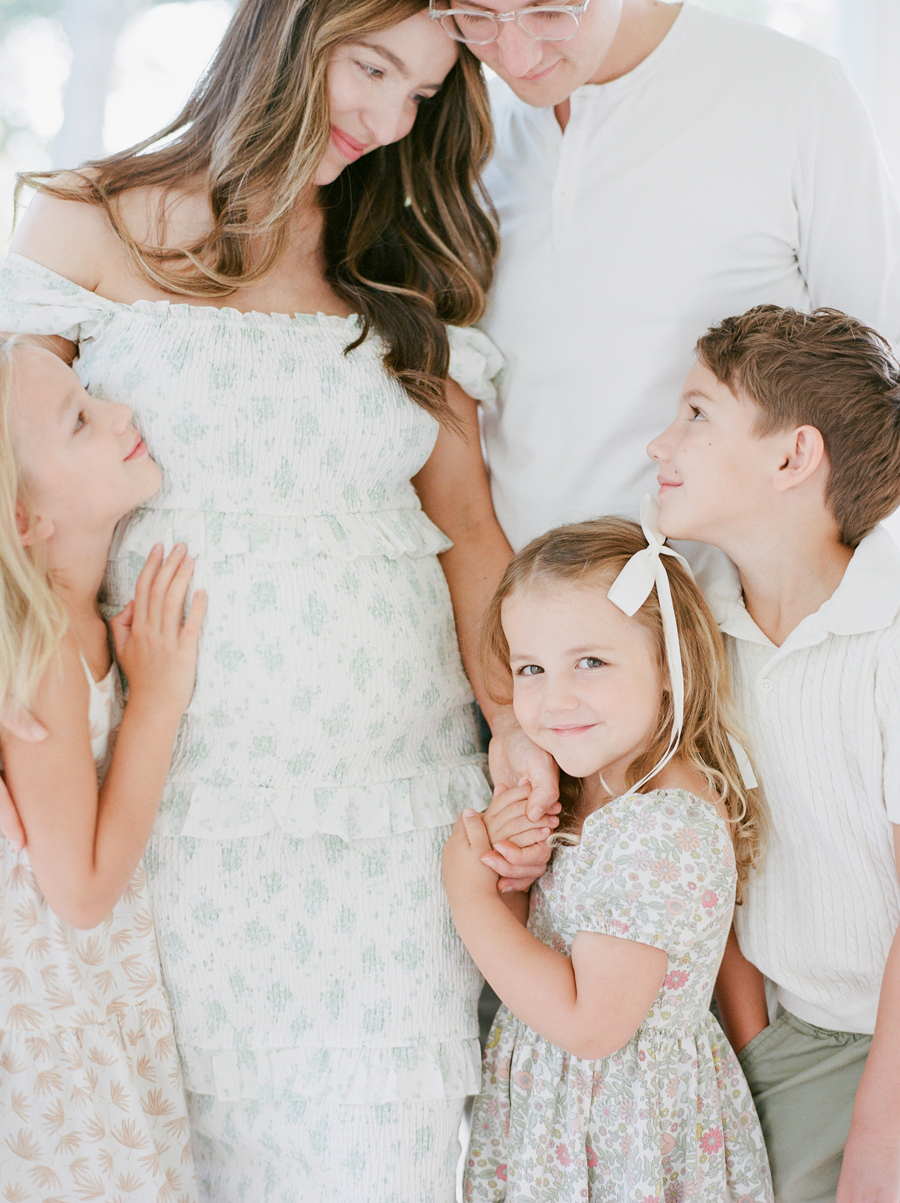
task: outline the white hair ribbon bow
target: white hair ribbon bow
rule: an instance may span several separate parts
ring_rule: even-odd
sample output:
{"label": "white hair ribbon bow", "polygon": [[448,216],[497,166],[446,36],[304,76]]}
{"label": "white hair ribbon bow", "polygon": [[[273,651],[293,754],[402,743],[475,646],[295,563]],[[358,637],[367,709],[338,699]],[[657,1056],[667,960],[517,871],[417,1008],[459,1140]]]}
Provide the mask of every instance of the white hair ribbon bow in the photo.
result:
{"label": "white hair ribbon bow", "polygon": [[678,560],[693,579],[690,567],[684,557],[666,545],[658,527],[660,508],[657,500],[645,494],[641,507],[641,524],[648,546],[630,558],[608,591],[608,599],[630,618],[645,603],[655,585],[662,619],[673,709],[672,731],[666,752],[656,766],[630,789],[636,791],[662,769],[677,752],[682,732],[684,713],[684,679],[678,630],[668,575],[662,556],[669,555]]}

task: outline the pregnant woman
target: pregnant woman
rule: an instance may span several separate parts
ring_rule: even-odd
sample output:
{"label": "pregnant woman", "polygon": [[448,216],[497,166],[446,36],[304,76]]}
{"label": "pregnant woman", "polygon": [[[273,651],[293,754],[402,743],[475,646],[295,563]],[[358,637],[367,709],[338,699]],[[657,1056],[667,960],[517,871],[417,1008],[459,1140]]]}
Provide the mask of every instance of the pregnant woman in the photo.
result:
{"label": "pregnant woman", "polygon": [[463,328],[481,316],[496,247],[495,230],[479,204],[477,172],[490,147],[488,108],[477,63],[430,22],[420,0],[243,0],[206,76],[174,124],[147,143],[76,172],[28,177],[37,191],[0,276],[0,329],[43,334],[98,396],[127,402],[166,480],[160,493],[134,516],[112,551],[108,589],[114,606],[131,598],[137,571],[154,542],[186,541],[209,600],[194,697],[180,734],[161,814],[146,858],[164,970],[185,1074],[199,1176],[208,1201],[410,1203],[451,1201],[462,1099],[478,1087],[475,1005],[480,981],[454,931],[438,877],[440,850],[459,812],[488,797],[456,635],[466,649],[509,551],[492,513],[479,447],[475,399],[490,403],[500,357],[484,335]]}

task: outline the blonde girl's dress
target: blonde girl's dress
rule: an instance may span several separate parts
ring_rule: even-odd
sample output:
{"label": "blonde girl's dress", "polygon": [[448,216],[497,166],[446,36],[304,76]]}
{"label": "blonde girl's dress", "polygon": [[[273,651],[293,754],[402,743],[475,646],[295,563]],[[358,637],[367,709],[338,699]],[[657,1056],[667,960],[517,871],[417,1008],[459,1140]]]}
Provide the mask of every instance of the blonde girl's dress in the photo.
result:
{"label": "blonde girl's dress", "polygon": [[[154,837],[145,857],[164,971],[185,1077],[202,1198],[220,1203],[452,1202],[462,1100],[478,1086],[477,1002],[479,979],[454,930],[440,880],[439,850],[463,807],[483,808],[489,798],[445,580],[437,556],[449,543],[423,513],[411,481],[432,450],[439,427],[383,370],[381,341],[372,335],[347,355],[358,321],[319,315],[270,315],[164,302],[112,303],[15,254],[0,267],[0,329],[61,335],[79,344],[76,370],[93,393],[128,405],[164,475],[163,489],[130,522],[111,554],[109,599],[124,604],[151,545],[184,539],[197,562],[194,581],[209,594],[194,697],[181,730]],[[501,359],[478,331],[451,331],[451,374],[474,396],[489,404]]]}
{"label": "blonde girl's dress", "polygon": [[[51,1203],[95,1199],[113,1203],[196,1203],[197,1197],[184,1092],[168,1004],[162,987],[149,898],[140,866],[109,917],[91,931],[75,930],[49,910],[32,872],[26,851],[17,853],[0,838],[0,1198],[9,1203]],[[101,780],[109,761],[111,735],[121,719],[122,705],[116,665],[99,684],[85,667],[91,689],[89,714],[92,749]]]}
{"label": "blonde girl's dress", "polygon": [[652,1009],[629,1043],[610,1056],[592,1061],[572,1056],[532,1031],[502,1006],[489,1037],[483,1069],[482,1092],[476,1100],[465,1172],[466,1203],[710,1203],[771,1203],[772,1193],[763,1139],[749,1090],[734,1054],[708,1008],[731,921],[737,878],[728,827],[709,804],[680,789],[622,796],[591,815],[585,822],[579,845],[557,847],[548,870],[533,887],[529,929],[546,944],[567,955],[579,930],[611,935],[664,949],[668,956],[668,972]]}

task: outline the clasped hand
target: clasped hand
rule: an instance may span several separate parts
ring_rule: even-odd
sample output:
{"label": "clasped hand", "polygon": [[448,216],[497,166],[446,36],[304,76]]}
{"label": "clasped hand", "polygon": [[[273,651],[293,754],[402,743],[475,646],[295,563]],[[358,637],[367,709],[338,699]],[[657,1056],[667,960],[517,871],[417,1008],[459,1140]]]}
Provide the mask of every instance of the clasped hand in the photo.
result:
{"label": "clasped hand", "polygon": [[527,891],[536,879],[542,874],[551,855],[548,838],[558,824],[559,802],[555,802],[536,820],[529,816],[534,791],[530,781],[511,788],[501,784],[495,788],[491,803],[482,817],[487,845],[481,852],[481,859],[498,877],[497,888],[500,892]]}
{"label": "clasped hand", "polygon": [[[501,785],[495,789],[491,804],[482,815],[468,808],[461,815],[445,845],[442,859],[444,882],[452,903],[458,891],[470,897],[480,891],[494,895],[498,892],[526,891],[543,871],[550,856],[550,849],[547,843],[552,827],[559,821],[553,816],[542,820],[537,828],[526,812],[532,793],[530,783],[511,789]],[[521,875],[522,866],[511,866],[507,857],[528,853],[532,862],[527,867],[527,876]],[[510,867],[519,869],[520,875],[512,880],[502,875]]]}
{"label": "clasped hand", "polygon": [[556,817],[561,809],[558,799],[559,776],[558,767],[550,755],[531,741],[516,721],[511,711],[501,712],[491,718],[493,736],[489,749],[489,765],[495,787],[491,803],[483,817],[491,847],[484,855],[484,862],[500,877],[496,887],[502,892],[527,891],[544,870],[551,854],[547,839],[560,820]]}

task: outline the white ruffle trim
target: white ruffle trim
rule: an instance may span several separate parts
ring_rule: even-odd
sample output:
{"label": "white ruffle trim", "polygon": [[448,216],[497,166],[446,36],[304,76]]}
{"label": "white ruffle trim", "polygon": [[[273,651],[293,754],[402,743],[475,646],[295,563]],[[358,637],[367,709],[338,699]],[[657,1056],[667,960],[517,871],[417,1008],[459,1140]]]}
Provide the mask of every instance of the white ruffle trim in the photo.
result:
{"label": "white ruffle trim", "polygon": [[200,510],[140,508],[117,532],[109,555],[112,560],[134,555],[145,558],[157,542],[169,549],[175,542],[184,541],[193,556],[212,561],[243,555],[269,561],[302,561],[320,554],[348,560],[364,556],[398,559],[402,557],[421,558],[447,551],[453,544],[422,510],[413,508],[323,515],[275,515],[213,512]]}
{"label": "white ruffle trim", "polygon": [[505,368],[505,362],[501,353],[488,336],[475,327],[446,326],[450,352],[449,376],[476,400],[489,409],[496,401],[498,384]]}
{"label": "white ruffle trim", "polygon": [[423,830],[454,823],[464,808],[485,809],[491,797],[485,773],[487,757],[479,754],[454,767],[443,767],[417,776],[344,787],[253,788],[179,782],[177,776],[169,779],[154,831],[157,836],[178,836],[183,838],[234,839],[256,837],[278,829],[287,837],[305,838],[318,834],[333,834],[345,840],[379,838],[412,830]]}
{"label": "white ruffle trim", "polygon": [[189,1045],[179,1045],[187,1091],[214,1095],[227,1102],[264,1096],[277,1099],[295,1095],[351,1104],[380,1104],[403,1101],[455,1098],[478,1093],[480,1086],[480,1050],[477,1038],[430,1043],[411,1047],[292,1048],[271,1050],[208,1050]]}

